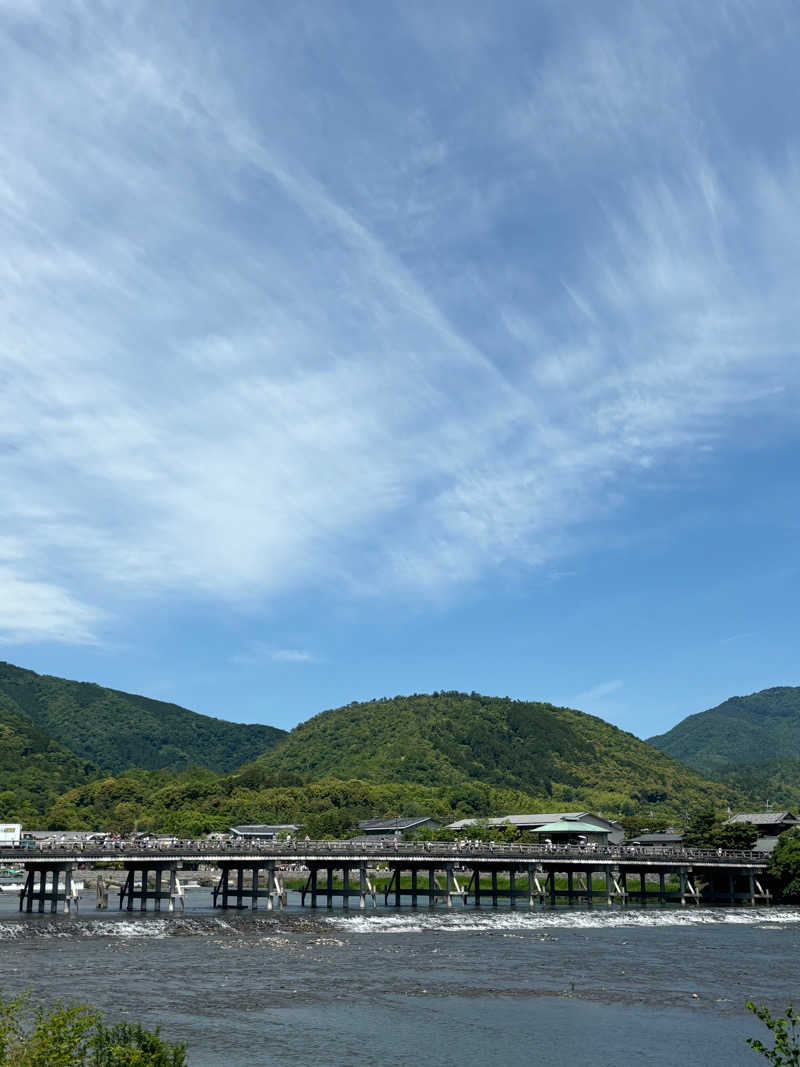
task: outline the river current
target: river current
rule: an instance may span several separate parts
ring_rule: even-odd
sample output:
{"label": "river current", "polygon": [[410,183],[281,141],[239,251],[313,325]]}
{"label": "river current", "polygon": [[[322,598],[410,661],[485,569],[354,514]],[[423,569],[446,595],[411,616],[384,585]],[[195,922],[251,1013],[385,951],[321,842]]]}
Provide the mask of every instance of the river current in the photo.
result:
{"label": "river current", "polygon": [[165,1039],[188,1041],[191,1067],[328,1064],[405,1065],[429,1061],[440,1067],[526,1063],[535,1067],[628,1062],[656,1067],[720,1063],[756,1066],[767,1061],[746,1046],[745,1036],[767,1036],[761,1024],[744,1009],[748,998],[781,1012],[789,1002],[800,1005],[800,908],[652,908],[645,910],[486,908],[453,909],[301,910],[292,894],[284,912],[213,912],[208,889],[188,891],[185,914],[96,912],[93,893],[84,894],[79,915],[18,915],[15,895],[0,895],[0,986],[6,996],[28,988],[36,1000],[85,999],[104,1010],[110,1020],[129,1018],[160,1026]]}

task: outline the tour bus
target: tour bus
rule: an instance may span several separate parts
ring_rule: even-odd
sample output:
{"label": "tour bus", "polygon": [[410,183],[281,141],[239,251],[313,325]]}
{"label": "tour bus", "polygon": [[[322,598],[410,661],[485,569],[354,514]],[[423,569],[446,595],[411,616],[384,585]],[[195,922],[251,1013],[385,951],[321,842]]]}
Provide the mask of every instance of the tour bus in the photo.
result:
{"label": "tour bus", "polygon": [[20,846],[22,829],[20,823],[0,823],[0,848],[4,847],[6,848],[10,847],[17,848]]}

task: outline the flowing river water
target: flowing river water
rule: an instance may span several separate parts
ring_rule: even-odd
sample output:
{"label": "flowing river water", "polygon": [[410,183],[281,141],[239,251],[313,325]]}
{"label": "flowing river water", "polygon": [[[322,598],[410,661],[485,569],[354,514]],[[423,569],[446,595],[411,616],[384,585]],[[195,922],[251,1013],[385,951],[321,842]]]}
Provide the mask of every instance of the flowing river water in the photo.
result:
{"label": "flowing river water", "polygon": [[577,1065],[752,1065],[767,1062],[746,1046],[745,1036],[767,1036],[762,1025],[744,1009],[748,998],[781,1012],[790,1001],[800,1006],[800,908],[651,908],[647,910],[587,908],[380,909],[368,912],[299,908],[293,894],[282,912],[213,912],[208,889],[188,890],[184,915],[96,912],[93,893],[84,893],[79,915],[19,915],[14,894],[0,895],[0,987],[6,996],[28,988],[36,1000],[85,999],[104,1010],[110,1020],[135,1019],[161,1027],[164,1038],[188,1041],[191,1067],[328,1064],[409,1065],[422,1062],[467,1067],[523,1062],[538,1067]]}

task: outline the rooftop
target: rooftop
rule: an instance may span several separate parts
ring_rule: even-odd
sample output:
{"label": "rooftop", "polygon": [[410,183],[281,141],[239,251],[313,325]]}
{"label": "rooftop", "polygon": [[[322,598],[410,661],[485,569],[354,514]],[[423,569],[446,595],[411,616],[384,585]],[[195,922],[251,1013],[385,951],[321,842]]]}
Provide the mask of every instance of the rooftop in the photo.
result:
{"label": "rooftop", "polygon": [[609,832],[593,824],[570,820],[559,820],[549,823],[543,824],[537,828],[539,833],[557,833],[590,834],[604,834]]}
{"label": "rooftop", "polygon": [[384,818],[384,819],[374,818],[376,819],[361,820],[358,825],[361,830],[372,830],[392,832],[406,830],[428,822],[438,822],[434,817],[426,815],[421,816]]}
{"label": "rooftop", "polygon": [[298,824],[278,824],[274,825],[266,824],[249,824],[247,825],[239,825],[231,827],[230,831],[235,834],[246,836],[247,835],[265,835],[283,832],[292,832],[298,829]]}
{"label": "rooftop", "polygon": [[554,813],[541,813],[510,815],[493,817],[487,819],[471,818],[465,818],[449,824],[449,828],[457,829],[485,822],[491,826],[499,826],[507,823],[514,826],[536,824],[564,820],[578,820],[591,813],[584,811],[578,812]]}
{"label": "rooftop", "polygon": [[750,823],[754,825],[770,825],[785,822],[790,825],[799,821],[795,815],[788,811],[765,811],[767,812],[749,813],[739,813],[726,820],[724,825],[729,825],[739,823]]}

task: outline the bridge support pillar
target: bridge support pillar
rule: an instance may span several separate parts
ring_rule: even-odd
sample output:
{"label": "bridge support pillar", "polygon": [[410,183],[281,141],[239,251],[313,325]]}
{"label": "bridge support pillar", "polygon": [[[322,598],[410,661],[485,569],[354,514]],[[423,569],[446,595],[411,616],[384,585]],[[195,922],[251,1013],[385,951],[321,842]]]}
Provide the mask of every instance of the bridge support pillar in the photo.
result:
{"label": "bridge support pillar", "polygon": [[[73,885],[72,878],[73,864],[70,862],[54,863],[45,866],[30,868],[27,873],[26,880],[20,892],[19,910],[31,913],[34,909],[35,900],[38,912],[43,913],[48,905],[50,912],[55,913],[60,909],[67,915],[74,904],[77,909],[78,894]],[[64,885],[61,889],[61,873],[64,873]]]}
{"label": "bridge support pillar", "polygon": [[[173,861],[159,861],[154,859],[145,863],[141,862],[126,862],[127,878],[119,890],[119,907],[121,911],[125,905],[128,911],[133,911],[135,899],[139,901],[139,908],[142,912],[147,910],[148,901],[153,901],[155,910],[160,911],[162,900],[167,901],[169,911],[173,911],[176,899],[183,908],[183,893],[177,874],[177,864]],[[169,886],[165,889],[163,883],[163,876],[166,871],[169,875]],[[154,888],[149,889],[150,874],[153,874]],[[140,879],[137,885],[136,878],[137,873]],[[224,887],[227,892],[227,879]]]}
{"label": "bridge support pillar", "polygon": [[108,907],[108,886],[101,874],[97,874],[95,887],[96,891],[96,910],[106,910]]}

